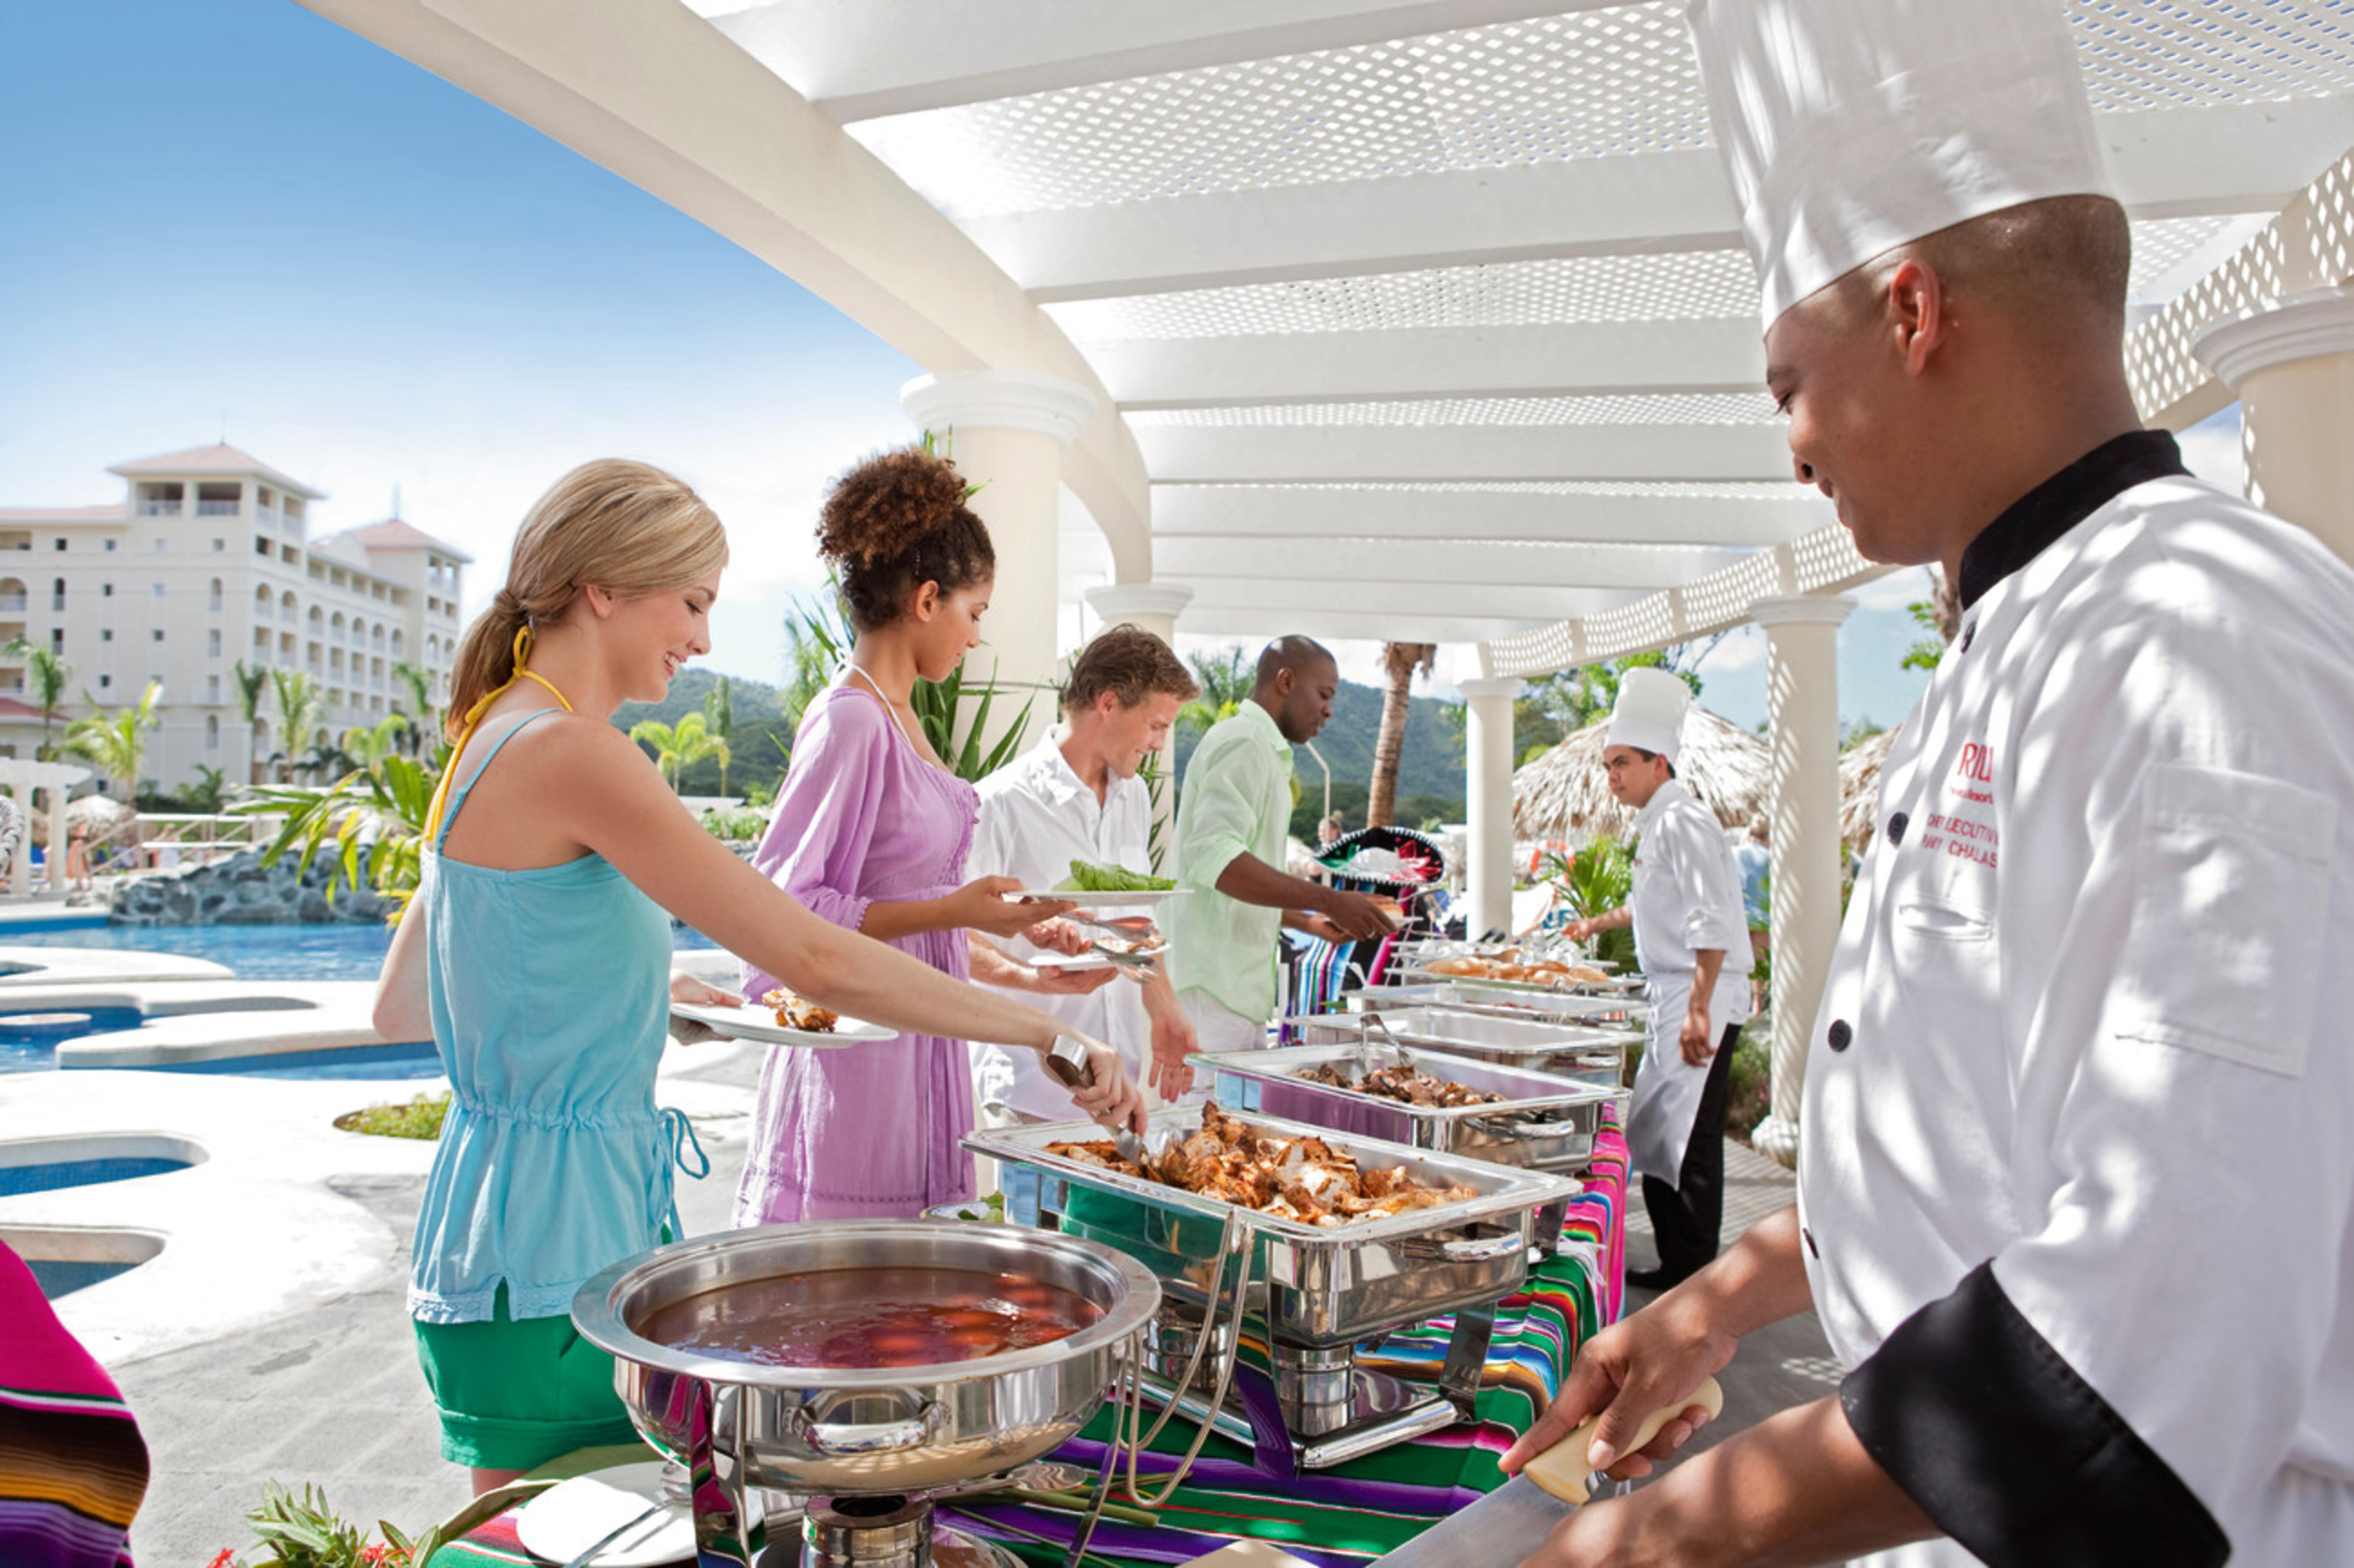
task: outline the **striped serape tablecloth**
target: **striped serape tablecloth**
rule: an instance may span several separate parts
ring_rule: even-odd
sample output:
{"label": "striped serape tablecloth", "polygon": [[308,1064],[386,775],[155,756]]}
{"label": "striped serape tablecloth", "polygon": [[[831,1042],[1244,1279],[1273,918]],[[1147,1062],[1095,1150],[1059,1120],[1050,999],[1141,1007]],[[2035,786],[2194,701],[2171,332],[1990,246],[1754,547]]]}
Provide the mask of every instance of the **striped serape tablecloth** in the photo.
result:
{"label": "striped serape tablecloth", "polygon": [[[1151,1528],[1103,1520],[1091,1542],[1089,1557],[1121,1565],[1183,1563],[1238,1537],[1262,1538],[1310,1563],[1344,1568],[1383,1554],[1502,1482],[1495,1460],[1549,1400],[1577,1346],[1617,1316],[1622,1279],[1626,1145],[1614,1124],[1601,1133],[1586,1194],[1570,1205],[1563,1254],[1536,1268],[1526,1289],[1500,1302],[1474,1421],[1325,1470],[1278,1478],[1253,1467],[1248,1450],[1222,1437],[1210,1438],[1188,1479],[1158,1511],[1161,1523]],[[1077,1520],[1067,1512],[1005,1504],[946,1508],[943,1515],[1040,1564],[1060,1563]],[[1362,1363],[1387,1372],[1430,1376],[1445,1350],[1450,1323],[1445,1318],[1389,1338]],[[517,1541],[510,1511],[435,1556],[434,1568],[539,1563]],[[1147,1491],[1173,1468],[1194,1432],[1182,1419],[1172,1421],[1139,1468]],[[1106,1412],[1055,1457],[1095,1470],[1101,1463],[1112,1420]]]}

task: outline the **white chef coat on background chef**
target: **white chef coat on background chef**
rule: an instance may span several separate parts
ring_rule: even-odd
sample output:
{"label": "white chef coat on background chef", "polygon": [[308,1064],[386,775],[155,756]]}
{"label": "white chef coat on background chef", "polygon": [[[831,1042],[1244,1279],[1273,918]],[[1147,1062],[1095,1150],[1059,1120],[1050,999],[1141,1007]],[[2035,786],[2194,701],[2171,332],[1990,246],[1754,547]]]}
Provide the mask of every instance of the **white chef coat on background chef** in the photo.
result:
{"label": "white chef coat on background chef", "polygon": [[1634,1083],[1627,1131],[1632,1171],[1676,1185],[1712,1063],[1685,1061],[1678,1041],[1690,1001],[1698,950],[1718,949],[1724,958],[1710,1000],[1710,1043],[1749,1017],[1748,973],[1754,966],[1739,874],[1720,823],[1679,779],[1671,778],[1661,785],[1634,820],[1637,844],[1628,908],[1651,1011],[1651,1035]]}
{"label": "white chef coat on background chef", "polygon": [[[2315,1568],[2354,1559],[2354,1057],[2345,1010],[2324,1004],[2354,962],[2354,574],[2310,535],[2195,479],[2167,476],[2127,487],[1978,598],[1883,767],[1876,838],[1855,888],[1809,1049],[1798,1165],[1802,1245],[1819,1320],[1849,1376],[1841,1397],[1866,1447],[1882,1432],[1942,1447],[1886,1467],[1914,1494],[1948,1483],[1960,1518],[2068,1506],[2100,1455],[2115,1503],[2121,1436],[2073,1379],[2088,1385],[2220,1523],[2240,1568]],[[2018,1456],[2021,1405],[2047,1395],[2052,1453]],[[1889,1552],[1874,1563],[1959,1565],[1972,1555],[1947,1541]],[[2048,1516],[2009,1561],[2048,1562]],[[1872,1420],[1903,1400],[1911,1422]]]}
{"label": "white chef coat on background chef", "polygon": [[[968,876],[1011,875],[1034,890],[1048,890],[1069,876],[1073,859],[1149,872],[1151,810],[1148,786],[1141,778],[1113,779],[1102,800],[1074,772],[1060,747],[1065,734],[1058,726],[1032,749],[981,782],[979,820],[966,865]],[[1140,985],[1125,976],[1084,995],[1001,991],[1017,1001],[1049,1012],[1067,1026],[1117,1047],[1134,1082],[1145,1084],[1150,1035]],[[1074,1117],[1069,1092],[1045,1074],[1034,1051],[975,1042],[971,1048],[977,1107],[995,1104],[1056,1121]],[[1057,957],[1017,937],[1001,944],[1016,958]]]}

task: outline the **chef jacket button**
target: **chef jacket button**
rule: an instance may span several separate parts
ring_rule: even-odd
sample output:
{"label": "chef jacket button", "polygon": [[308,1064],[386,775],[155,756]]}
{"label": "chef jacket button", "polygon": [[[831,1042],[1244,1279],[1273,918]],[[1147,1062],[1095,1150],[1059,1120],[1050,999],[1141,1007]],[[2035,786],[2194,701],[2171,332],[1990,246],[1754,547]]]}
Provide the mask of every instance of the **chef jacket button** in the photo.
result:
{"label": "chef jacket button", "polygon": [[1901,845],[1910,820],[1906,813],[1900,811],[1893,814],[1886,824],[1886,832],[1892,843]]}
{"label": "chef jacket button", "polygon": [[1974,639],[1976,624],[1974,620],[1964,628],[1960,646],[1962,652],[1967,652]]}
{"label": "chef jacket button", "polygon": [[1829,1027],[1826,1042],[1833,1052],[1844,1052],[1852,1042],[1852,1031],[1849,1022],[1842,1019],[1834,1021]]}

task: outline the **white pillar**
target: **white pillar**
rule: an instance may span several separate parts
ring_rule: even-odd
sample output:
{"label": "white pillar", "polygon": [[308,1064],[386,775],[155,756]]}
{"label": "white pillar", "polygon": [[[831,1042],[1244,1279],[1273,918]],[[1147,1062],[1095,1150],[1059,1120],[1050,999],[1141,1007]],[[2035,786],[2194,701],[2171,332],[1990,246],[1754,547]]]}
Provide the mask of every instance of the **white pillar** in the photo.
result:
{"label": "white pillar", "polygon": [[1522,682],[1509,678],[1474,678],[1458,682],[1468,708],[1467,745],[1469,837],[1468,898],[1470,912],[1466,932],[1475,939],[1490,930],[1511,931],[1515,827],[1513,786],[1514,700],[1526,690]]}
{"label": "white pillar", "polygon": [[991,370],[918,378],[902,387],[902,404],[908,415],[942,442],[969,482],[984,485],[968,503],[989,527],[998,569],[982,630],[984,643],[967,659],[967,678],[978,683],[993,680],[1007,692],[992,711],[992,725],[1005,722],[1035,692],[1025,741],[1053,723],[1059,578],[1058,528],[1061,453],[1094,413],[1095,397],[1076,383],[1039,373]]}
{"label": "white pillar", "polygon": [[30,855],[32,833],[31,815],[34,808],[36,791],[29,782],[16,782],[9,786],[8,792],[15,800],[23,815],[23,837],[11,861],[8,870],[8,891],[12,895],[24,896],[30,889]]}
{"label": "white pillar", "polygon": [[1755,1148],[1787,1165],[1795,1164],[1806,1053],[1839,932],[1840,873],[1837,630],[1856,605],[1852,599],[1829,595],[1761,599],[1751,607],[1752,619],[1767,629],[1772,787],[1770,812],[1772,999],[1771,1113],[1752,1136]]}
{"label": "white pillar", "polygon": [[2241,397],[2249,495],[2270,511],[2315,533],[2342,558],[2354,563],[2354,290],[2341,285],[2307,291],[2206,328],[2193,344],[2193,354]]}
{"label": "white pillar", "polygon": [[[68,841],[67,808],[69,802],[70,784],[51,781],[46,792],[48,797],[48,841],[46,852],[46,871],[50,893],[58,895],[65,889],[64,867]],[[29,859],[29,824],[26,854]]]}
{"label": "white pillar", "polygon": [[1173,646],[1177,620],[1193,596],[1193,589],[1177,585],[1121,583],[1086,589],[1085,601],[1107,628],[1128,623],[1148,631]]}

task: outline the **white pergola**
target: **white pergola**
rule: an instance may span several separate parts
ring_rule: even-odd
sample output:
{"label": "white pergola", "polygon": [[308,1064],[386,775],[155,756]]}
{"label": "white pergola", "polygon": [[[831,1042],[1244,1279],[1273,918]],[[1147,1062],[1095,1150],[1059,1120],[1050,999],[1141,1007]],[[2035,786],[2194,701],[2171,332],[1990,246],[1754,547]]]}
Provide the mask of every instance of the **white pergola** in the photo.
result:
{"label": "white pergola", "polygon": [[[1754,620],[1769,625],[1776,773],[1776,1015],[1798,1052],[1836,920],[1835,638],[1847,588],[1875,574],[1790,467],[1762,378],[1757,300],[1676,0],[309,0],[304,3],[535,125],[762,257],[927,367],[908,410],[955,436],[1002,553],[991,632],[1009,678],[1045,677],[1080,600],[1099,619],[1248,638],[1283,632],[1471,645],[1473,899],[1483,925],[1508,905],[1512,678],[1663,646]],[[2354,273],[2354,0],[2064,0],[2115,181],[2136,221],[2134,370],[2151,421],[2180,429],[2246,393],[2253,479],[2275,506],[2346,543],[2344,447],[2354,334],[2343,295],[2305,297]],[[2255,312],[2237,357],[2216,357],[2213,323]],[[2261,418],[2256,380],[2280,382]]]}

